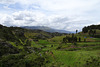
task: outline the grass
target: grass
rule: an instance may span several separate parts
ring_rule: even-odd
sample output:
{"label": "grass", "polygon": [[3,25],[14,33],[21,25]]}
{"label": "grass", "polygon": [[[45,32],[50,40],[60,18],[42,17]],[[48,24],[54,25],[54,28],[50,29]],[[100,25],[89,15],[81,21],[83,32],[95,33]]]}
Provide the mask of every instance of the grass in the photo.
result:
{"label": "grass", "polygon": [[[56,60],[51,59],[51,62],[54,62],[55,67],[69,67],[67,66],[74,67],[84,67],[84,65],[85,65],[87,60],[91,57],[100,57],[100,38],[90,38],[87,34],[85,34],[81,36],[80,34],[76,34],[75,36],[79,37],[77,38],[81,37],[82,39],[82,41],[84,41],[84,37],[87,35],[87,42],[81,42],[77,42],[77,46],[75,47],[82,47],[80,48],[72,48],[67,50],[63,48],[68,48],[72,45],[74,44],[70,43],[66,43],[68,44],[61,43],[63,38],[66,36],[60,36],[59,36],[52,38],[47,41],[49,41],[46,45],[46,47],[41,50],[46,51],[48,51],[46,50],[52,51],[55,57],[54,59]],[[57,50],[57,48],[60,44],[62,46],[60,47],[64,50]],[[71,36],[72,35],[67,35],[67,36]],[[50,46],[53,45],[53,47]],[[51,65],[53,64],[51,63],[50,63]],[[44,43],[46,43],[45,41]],[[100,60],[99,58],[98,60]],[[42,43],[43,45],[43,42]],[[52,56],[51,57],[52,59]],[[57,66],[58,65],[60,66]]]}
{"label": "grass", "polygon": [[24,34],[26,38],[31,38],[39,34],[37,33],[33,33],[27,32]]}
{"label": "grass", "polygon": [[93,38],[94,40],[99,42],[100,40],[100,38]]}
{"label": "grass", "polygon": [[66,67],[64,66],[69,66],[73,67],[77,64],[74,63],[80,62],[81,63],[76,65],[79,66],[80,66],[85,64],[85,60],[86,60],[91,56],[96,57],[100,55],[98,55],[100,52],[99,53],[100,50],[92,51],[82,51],[84,50],[76,51],[60,51],[56,50],[54,51],[53,52],[53,53],[56,58],[56,62],[60,62],[64,64],[63,66]]}
{"label": "grass", "polygon": [[32,48],[36,47],[34,48],[39,48],[44,47],[40,44],[38,44],[33,41],[31,41],[31,46]]}
{"label": "grass", "polygon": [[95,46],[100,45],[100,42],[78,42],[77,44],[80,46],[86,45],[87,46],[93,46],[94,45]]}
{"label": "grass", "polygon": [[72,52],[60,51],[53,51],[55,58],[56,56],[56,61],[59,62],[61,62],[66,65],[72,65],[73,63],[73,62],[77,61],[75,60],[75,56],[76,54]]}
{"label": "grass", "polygon": [[[77,42],[77,47],[82,47],[80,48],[75,48],[65,49],[63,48],[68,48],[72,45],[74,44],[70,43],[66,43],[68,44],[61,43],[63,38],[66,36],[56,36],[53,38],[46,40],[40,40],[36,43],[33,41],[31,41],[31,47],[35,47],[40,48],[44,46],[47,46],[43,48],[42,49],[41,53],[43,50],[44,52],[48,50],[53,52],[54,57],[50,56],[52,55],[47,55],[49,58],[50,62],[48,67],[51,65],[51,66],[54,65],[57,67],[68,67],[66,66],[76,67],[74,66],[80,67],[84,66],[85,63],[86,65],[86,60],[92,56],[93,57],[99,57],[100,53],[100,49],[99,51],[100,47],[99,48],[100,44],[100,41],[99,43],[100,39],[98,38],[91,38],[86,34],[83,35],[77,34],[74,35],[78,37],[77,38],[81,37],[81,41],[84,41],[84,37],[88,37],[86,39],[87,42]],[[62,46],[60,47],[64,50],[57,50],[57,48],[60,44]],[[29,57],[29,59],[32,59],[32,57]],[[66,35],[69,36],[71,37],[71,35]],[[95,42],[96,41],[98,42]],[[83,48],[84,47],[86,48]]]}
{"label": "grass", "polygon": [[62,36],[56,36],[50,39],[49,38],[50,43],[58,43],[62,42],[62,41],[65,36],[66,35]]}
{"label": "grass", "polygon": [[[76,34],[74,35],[78,37],[77,38],[81,37],[81,41],[83,42],[77,42],[77,45],[75,45],[72,43],[68,43],[66,44],[62,43],[63,38],[67,36],[71,37],[71,35],[57,36],[54,37],[46,40],[42,40],[42,39],[36,42],[35,42],[31,40],[31,47],[42,48],[40,52],[40,54],[41,52],[43,57],[44,55],[42,54],[49,50],[49,52],[46,56],[50,62],[46,64],[48,65],[45,67],[69,67],[67,66],[74,67],[84,67],[84,64],[85,66],[87,60],[90,59],[91,61],[90,57],[96,57],[94,58],[100,57],[100,38],[92,38],[86,33],[87,34],[79,33],[81,34]],[[29,54],[24,57],[28,60],[33,60],[31,59],[35,60],[33,59],[38,57],[33,54]],[[28,38],[29,38],[32,36],[38,35],[36,34],[31,33],[29,36],[29,33],[27,33],[24,35]],[[12,45],[21,49],[23,49],[22,46],[18,45],[20,46],[16,46],[14,42],[10,42]],[[86,40],[86,42],[84,42],[84,38],[85,39],[84,37],[87,37]],[[54,57],[49,53],[52,52],[53,52]],[[69,48],[73,45],[76,47],[73,48]],[[61,49],[57,49],[60,45],[61,47]],[[28,40],[26,40],[22,43],[25,44],[25,42]],[[97,33],[100,32],[100,31],[97,31]],[[98,59],[99,60],[100,62],[100,59]],[[44,35],[46,35],[45,33]],[[86,67],[88,67],[87,65]]]}
{"label": "grass", "polygon": [[40,44],[45,45],[50,43],[46,40],[39,40],[38,44]]}
{"label": "grass", "polygon": [[17,47],[19,49],[23,49],[23,46],[21,45],[15,46],[17,45],[13,42],[8,42],[15,47]]}

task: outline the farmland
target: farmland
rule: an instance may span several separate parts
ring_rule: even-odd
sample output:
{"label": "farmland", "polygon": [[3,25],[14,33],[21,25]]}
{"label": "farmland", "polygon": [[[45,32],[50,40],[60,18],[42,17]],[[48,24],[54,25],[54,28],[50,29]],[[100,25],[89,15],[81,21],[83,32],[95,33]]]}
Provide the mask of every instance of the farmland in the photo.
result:
{"label": "farmland", "polygon": [[[14,28],[16,27],[11,28],[2,26],[4,28],[0,29],[1,32],[0,33],[1,34],[0,39],[0,67],[34,67],[99,67],[100,65],[100,38],[94,37],[93,37],[87,33],[85,33],[81,32],[72,34],[73,33],[67,34],[62,34],[56,33],[58,34],[53,33],[49,33],[42,31],[41,32],[37,30],[30,30],[19,28]],[[100,30],[96,29],[95,28],[96,32],[95,36],[96,35],[100,34]],[[5,34],[8,33],[7,35]]]}

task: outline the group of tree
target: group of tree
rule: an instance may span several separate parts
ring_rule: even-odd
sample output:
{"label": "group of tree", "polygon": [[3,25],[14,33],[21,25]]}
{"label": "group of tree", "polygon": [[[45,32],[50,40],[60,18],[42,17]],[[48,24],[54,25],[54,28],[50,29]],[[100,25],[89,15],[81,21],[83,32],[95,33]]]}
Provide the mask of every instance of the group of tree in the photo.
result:
{"label": "group of tree", "polygon": [[80,37],[78,38],[75,36],[74,35],[73,33],[71,37],[67,36],[63,38],[63,43],[68,43],[66,42],[72,43],[77,42],[79,39],[79,42],[81,42],[81,38]]}
{"label": "group of tree", "polygon": [[89,30],[89,35],[95,36],[94,35],[96,34],[96,30],[91,30],[93,29]]}
{"label": "group of tree", "polygon": [[83,33],[88,33],[89,30],[98,29],[100,30],[100,23],[99,25],[95,25],[85,26],[82,30]]}

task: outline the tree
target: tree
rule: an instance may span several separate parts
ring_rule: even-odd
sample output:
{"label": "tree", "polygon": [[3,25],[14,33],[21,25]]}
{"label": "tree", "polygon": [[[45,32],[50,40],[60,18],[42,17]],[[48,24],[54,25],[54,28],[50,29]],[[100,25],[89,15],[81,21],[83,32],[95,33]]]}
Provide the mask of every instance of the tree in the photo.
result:
{"label": "tree", "polygon": [[96,30],[94,30],[93,33],[94,36],[96,34]]}
{"label": "tree", "polygon": [[98,25],[91,25],[86,27],[86,25],[82,30],[83,33],[87,33],[89,31],[87,30],[95,29],[99,29],[100,31],[100,24]]}
{"label": "tree", "polygon": [[93,30],[91,29],[90,28],[89,35],[93,35]]}
{"label": "tree", "polygon": [[0,27],[2,30],[3,27],[0,23]]}
{"label": "tree", "polygon": [[77,42],[77,37],[74,37],[74,41]]}
{"label": "tree", "polygon": [[88,32],[88,28],[86,27],[85,26],[82,30],[83,33],[87,33]]}
{"label": "tree", "polygon": [[84,42],[86,42],[86,39],[84,39]]}
{"label": "tree", "polygon": [[79,30],[76,30],[76,35],[78,31]]}
{"label": "tree", "polygon": [[53,45],[50,46],[53,47]]}
{"label": "tree", "polygon": [[79,42],[81,42],[81,38],[79,36]]}
{"label": "tree", "polygon": [[67,38],[65,38],[67,37],[63,38],[63,43],[65,43],[66,44],[67,42]]}
{"label": "tree", "polygon": [[74,34],[72,34],[72,38],[74,38]]}

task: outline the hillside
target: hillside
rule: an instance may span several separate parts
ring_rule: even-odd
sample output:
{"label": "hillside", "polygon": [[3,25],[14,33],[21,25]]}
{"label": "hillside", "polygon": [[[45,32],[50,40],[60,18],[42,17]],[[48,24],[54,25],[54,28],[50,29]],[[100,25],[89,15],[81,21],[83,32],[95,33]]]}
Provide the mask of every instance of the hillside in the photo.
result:
{"label": "hillside", "polygon": [[87,33],[89,36],[93,37],[100,38],[100,25],[92,25],[88,26],[87,27],[85,26],[82,30],[83,33]]}
{"label": "hillside", "polygon": [[[8,27],[1,25],[0,26],[0,67],[85,67],[99,67],[100,65],[100,38],[96,37],[91,37],[91,36],[93,33],[86,32],[88,33],[81,32],[74,34],[56,33],[45,32],[45,31],[35,29],[35,30],[26,29],[18,27]],[[95,35],[99,34],[100,30],[99,29],[95,29],[96,31]],[[93,31],[95,30],[93,29],[92,29]]]}
{"label": "hillside", "polygon": [[72,33],[69,31],[61,30],[49,28],[50,27],[40,26],[25,26],[21,28],[23,28],[35,30],[34,29],[42,30],[48,32],[55,33],[53,32],[64,33]]}
{"label": "hillside", "polygon": [[92,29],[96,29],[100,30],[100,23],[99,25],[95,25],[85,26],[82,30],[82,32],[86,33],[90,30]]}

